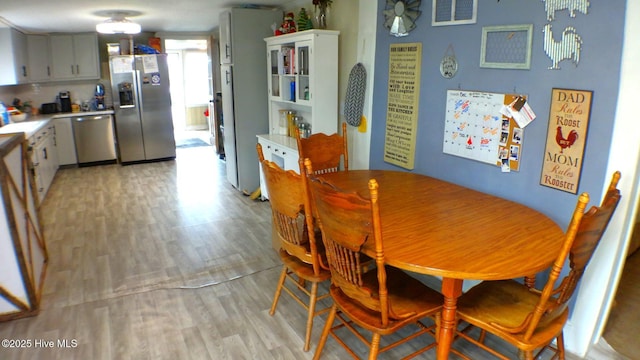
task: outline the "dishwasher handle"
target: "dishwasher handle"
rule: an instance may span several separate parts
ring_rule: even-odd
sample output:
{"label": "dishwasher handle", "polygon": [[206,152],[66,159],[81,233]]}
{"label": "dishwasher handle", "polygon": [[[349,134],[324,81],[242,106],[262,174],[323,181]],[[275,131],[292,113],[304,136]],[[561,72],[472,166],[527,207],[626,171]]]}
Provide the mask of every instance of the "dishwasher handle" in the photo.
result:
{"label": "dishwasher handle", "polygon": [[107,117],[103,116],[98,115],[100,116],[86,117],[75,117],[74,120],[75,121],[79,122],[93,120],[100,120],[105,118]]}

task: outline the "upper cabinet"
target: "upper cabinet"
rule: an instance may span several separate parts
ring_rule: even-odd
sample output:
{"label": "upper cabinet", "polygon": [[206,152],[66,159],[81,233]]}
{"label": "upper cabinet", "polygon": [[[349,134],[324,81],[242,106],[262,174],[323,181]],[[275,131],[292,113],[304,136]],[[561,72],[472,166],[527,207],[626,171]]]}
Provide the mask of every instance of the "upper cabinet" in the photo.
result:
{"label": "upper cabinet", "polygon": [[51,75],[49,43],[49,37],[46,35],[27,35],[27,51],[28,57],[29,79],[32,82],[45,82],[51,80]]}
{"label": "upper cabinet", "polygon": [[232,63],[231,34],[231,11],[226,11],[221,13],[219,19],[220,39],[219,43],[220,61],[221,64],[228,64]]}
{"label": "upper cabinet", "polygon": [[296,116],[311,127],[311,133],[319,133],[332,134],[337,132],[338,128],[338,41],[339,31],[313,29],[284,35],[266,38],[267,50],[268,94],[269,104],[270,134],[285,134],[284,129],[280,123],[282,113],[290,110],[296,112]]}
{"label": "upper cabinet", "polygon": [[50,41],[52,72],[52,80],[59,80],[99,79],[100,75],[98,44],[97,34],[91,33],[89,34],[58,34],[50,36]]}
{"label": "upper cabinet", "polygon": [[26,37],[23,33],[11,28],[0,28],[0,49],[2,49],[2,60],[0,63],[0,85],[11,85],[29,83],[29,74],[27,60],[27,46]]}

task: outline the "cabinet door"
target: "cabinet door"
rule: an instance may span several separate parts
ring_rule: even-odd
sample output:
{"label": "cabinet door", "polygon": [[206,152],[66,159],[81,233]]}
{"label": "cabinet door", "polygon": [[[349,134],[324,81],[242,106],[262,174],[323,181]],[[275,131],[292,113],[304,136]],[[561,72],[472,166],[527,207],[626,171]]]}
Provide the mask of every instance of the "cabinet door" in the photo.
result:
{"label": "cabinet door", "polygon": [[74,54],[73,39],[72,35],[52,35],[50,38],[52,75],[53,78],[58,80],[69,79],[73,79],[75,76],[75,65]]}
{"label": "cabinet door", "polygon": [[231,32],[231,12],[227,11],[221,13],[219,21],[220,35],[219,49],[220,55],[220,64],[228,64],[232,63]]}
{"label": "cabinet door", "polygon": [[57,80],[96,79],[100,77],[98,54],[97,34],[79,34],[77,35],[51,35],[50,38],[52,71],[52,77]]}
{"label": "cabinet door", "polygon": [[296,55],[295,57],[297,74],[296,101],[302,104],[309,104],[312,95],[310,92],[312,88],[310,72],[312,68],[310,62],[310,57],[312,50],[312,41],[300,41],[295,44]]}
{"label": "cabinet door", "polygon": [[54,118],[55,132],[55,143],[59,165],[70,165],[77,164],[77,159],[74,139],[71,121],[71,118]]}
{"label": "cabinet door", "polygon": [[49,40],[47,35],[27,35],[27,47],[28,65],[30,74],[29,79],[33,82],[49,81],[51,73],[49,59]]}
{"label": "cabinet door", "polygon": [[281,69],[283,68],[281,52],[281,46],[267,46],[267,70],[270,75],[268,79],[268,89],[269,97],[273,99],[280,100],[280,89],[281,85],[280,81],[281,75]]}
{"label": "cabinet door", "polygon": [[96,79],[100,78],[100,72],[98,54],[98,46],[97,35],[92,33],[93,34],[81,34],[73,36],[73,42],[75,65],[75,77],[79,79]]}

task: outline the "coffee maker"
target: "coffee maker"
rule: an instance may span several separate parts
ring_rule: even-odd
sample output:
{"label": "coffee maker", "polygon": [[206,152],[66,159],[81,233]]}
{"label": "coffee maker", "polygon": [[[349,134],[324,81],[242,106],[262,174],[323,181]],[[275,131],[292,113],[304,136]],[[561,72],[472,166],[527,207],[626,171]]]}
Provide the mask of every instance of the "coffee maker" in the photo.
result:
{"label": "coffee maker", "polygon": [[60,107],[60,111],[64,113],[68,112],[72,112],[70,93],[67,91],[63,91],[59,93]]}
{"label": "coffee maker", "polygon": [[95,92],[95,106],[97,110],[105,110],[105,104],[104,100],[105,92],[105,88],[103,84],[99,83],[96,85]]}

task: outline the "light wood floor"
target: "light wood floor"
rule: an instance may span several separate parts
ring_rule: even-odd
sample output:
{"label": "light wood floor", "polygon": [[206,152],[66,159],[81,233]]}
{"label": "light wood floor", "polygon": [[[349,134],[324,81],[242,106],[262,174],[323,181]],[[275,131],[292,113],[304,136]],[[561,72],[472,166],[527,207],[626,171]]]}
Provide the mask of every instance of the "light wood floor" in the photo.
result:
{"label": "light wood floor", "polygon": [[[33,345],[28,349],[0,349],[0,359],[311,359],[325,318],[315,320],[311,352],[302,352],[306,312],[286,294],[282,296],[275,317],[268,314],[281,264],[271,246],[270,203],[252,200],[232,188],[226,180],[224,166],[209,147],[178,149],[178,158],[174,161],[125,166],[116,165],[60,170],[43,205],[43,221],[50,259],[40,314],[35,317],[0,323],[0,339],[31,340]],[[349,356],[334,340],[329,338],[323,354],[325,359],[343,359]],[[455,343],[457,348],[476,359],[491,359],[491,356],[463,343]],[[37,340],[55,341],[55,348],[35,348]],[[379,358],[396,359],[399,353],[389,353]],[[436,359],[432,350],[419,358]],[[67,340],[70,347],[60,347],[56,342]],[[515,351],[505,346],[505,351],[515,358]]]}

